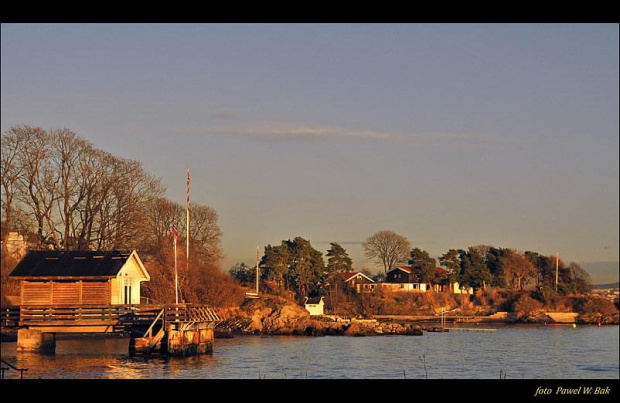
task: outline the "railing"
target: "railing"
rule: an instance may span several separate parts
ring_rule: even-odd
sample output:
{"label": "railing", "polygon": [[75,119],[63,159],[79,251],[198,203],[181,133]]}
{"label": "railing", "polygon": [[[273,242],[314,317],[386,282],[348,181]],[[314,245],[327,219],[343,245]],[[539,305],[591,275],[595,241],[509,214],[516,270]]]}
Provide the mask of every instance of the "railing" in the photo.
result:
{"label": "railing", "polygon": [[23,373],[28,371],[28,369],[22,368],[18,368],[9,363],[2,359],[0,359],[1,364],[0,367],[0,379],[4,379],[5,377],[5,372],[9,370],[13,370],[21,372],[20,373],[20,379],[23,379]]}
{"label": "railing", "polygon": [[195,321],[220,321],[219,317],[212,308],[202,305],[182,304],[184,305],[111,305],[47,306],[26,306],[3,308],[2,315],[2,326],[8,327],[45,325],[46,326],[94,326],[98,325],[129,326],[151,324],[163,312],[163,318],[165,322]]}
{"label": "railing", "polygon": [[17,325],[19,321],[20,310],[19,307],[14,306],[10,307],[3,307],[1,315],[0,324],[3,327],[13,327]]}

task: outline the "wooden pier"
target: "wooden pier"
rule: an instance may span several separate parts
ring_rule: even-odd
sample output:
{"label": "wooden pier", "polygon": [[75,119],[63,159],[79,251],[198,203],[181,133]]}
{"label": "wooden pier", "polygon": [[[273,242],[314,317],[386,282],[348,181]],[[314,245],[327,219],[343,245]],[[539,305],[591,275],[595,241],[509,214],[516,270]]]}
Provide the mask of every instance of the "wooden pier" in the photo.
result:
{"label": "wooden pier", "polygon": [[55,348],[55,334],[60,333],[130,333],[129,354],[155,354],[155,353],[178,356],[208,353],[213,351],[214,327],[221,320],[213,309],[203,305],[180,304],[176,305],[95,305],[19,306],[2,308],[1,327],[18,329],[18,350],[24,351],[53,352]]}

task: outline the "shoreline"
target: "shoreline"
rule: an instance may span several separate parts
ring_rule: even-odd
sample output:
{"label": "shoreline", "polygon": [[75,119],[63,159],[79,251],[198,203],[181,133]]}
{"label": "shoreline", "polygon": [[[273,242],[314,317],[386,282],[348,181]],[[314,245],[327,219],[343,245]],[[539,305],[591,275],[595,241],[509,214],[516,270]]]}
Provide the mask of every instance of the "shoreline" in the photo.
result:
{"label": "shoreline", "polygon": [[[598,323],[570,323],[554,322],[548,323],[509,321],[497,319],[489,319],[477,322],[460,322],[452,321],[446,322],[446,327],[424,325],[436,325],[441,323],[441,319],[431,320],[423,316],[415,317],[408,315],[402,315],[407,318],[393,319],[389,322],[376,320],[378,325],[385,325],[390,323],[399,324],[416,324],[415,329],[420,332],[412,332],[410,327],[409,333],[389,332],[352,332],[348,334],[344,332],[328,332],[314,331],[309,333],[296,331],[290,332],[266,332],[235,330],[237,331],[216,330],[215,335],[216,339],[234,338],[236,336],[298,336],[305,337],[340,336],[349,337],[378,336],[413,335],[421,335],[426,332],[448,332],[455,329],[463,329],[468,325],[477,327],[483,323],[490,325],[500,325],[507,328],[514,326],[598,326]],[[124,338],[129,337],[129,333],[111,333],[107,334],[99,333],[95,334],[85,333],[60,335],[60,339],[66,340],[81,339]],[[17,341],[17,329],[1,329],[0,334],[0,343],[9,343]],[[619,326],[618,322],[599,325],[599,327]]]}

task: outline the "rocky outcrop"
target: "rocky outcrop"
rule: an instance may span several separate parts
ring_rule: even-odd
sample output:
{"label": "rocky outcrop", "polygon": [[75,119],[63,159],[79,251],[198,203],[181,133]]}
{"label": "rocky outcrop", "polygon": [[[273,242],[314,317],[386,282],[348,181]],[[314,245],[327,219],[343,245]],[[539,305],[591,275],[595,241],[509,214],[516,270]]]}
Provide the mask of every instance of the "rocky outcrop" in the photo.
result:
{"label": "rocky outcrop", "polygon": [[309,312],[300,306],[283,298],[270,296],[257,299],[247,300],[236,312],[227,312],[222,315],[225,319],[216,326],[216,337],[228,337],[235,333],[255,334],[320,336],[327,335],[369,336],[381,335],[422,335],[422,330],[420,326],[411,324],[401,324],[393,322],[381,322],[374,320],[348,320],[344,321],[325,317],[310,317]]}
{"label": "rocky outcrop", "polygon": [[620,318],[618,313],[612,314],[592,313],[587,314],[582,314],[576,318],[576,323],[581,324],[596,324],[601,323],[601,325],[618,325],[620,322]]}
{"label": "rocky outcrop", "polygon": [[304,332],[310,319],[309,312],[303,308],[282,298],[275,297],[248,300],[241,306],[241,310],[246,313],[250,320],[244,331],[250,333],[285,334],[295,334]]}
{"label": "rocky outcrop", "polygon": [[389,322],[367,321],[352,321],[350,325],[343,334],[353,336],[364,336],[387,335],[422,335],[423,333],[421,326],[413,324]]}

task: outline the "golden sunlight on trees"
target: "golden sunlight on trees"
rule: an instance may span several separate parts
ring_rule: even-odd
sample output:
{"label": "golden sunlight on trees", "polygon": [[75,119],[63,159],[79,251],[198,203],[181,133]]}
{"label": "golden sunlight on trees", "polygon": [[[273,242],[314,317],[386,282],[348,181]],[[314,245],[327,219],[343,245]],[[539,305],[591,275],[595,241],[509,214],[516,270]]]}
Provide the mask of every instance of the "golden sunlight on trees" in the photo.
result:
{"label": "golden sunlight on trees", "polygon": [[[172,227],[175,221],[180,222],[179,232],[185,234],[185,207],[164,198],[165,189],[160,180],[145,172],[140,161],[118,158],[97,148],[68,129],[47,130],[31,126],[14,126],[2,135],[1,161],[2,241],[2,291],[8,291],[9,284],[5,278],[18,261],[7,252],[7,238],[10,232],[19,232],[33,249],[92,250],[137,249],[151,274],[151,280],[145,288],[148,297],[159,302],[174,302],[174,293]],[[195,203],[190,210],[190,262],[179,261],[180,290],[185,301],[216,303],[235,299],[241,291],[235,286],[227,288],[232,282],[218,267],[222,256],[221,235],[216,212],[210,207]],[[179,241],[179,259],[185,259],[186,240],[183,236]]]}
{"label": "golden sunlight on trees", "polygon": [[521,290],[531,281],[536,280],[537,272],[535,267],[531,261],[521,254],[514,250],[509,250],[507,254],[501,258],[503,264],[503,268],[507,283],[511,288]]}
{"label": "golden sunlight on trees", "polygon": [[2,203],[5,232],[15,229],[14,218],[19,210],[29,216],[34,224],[32,231],[37,237],[36,243],[38,248],[49,247],[59,250],[88,250],[130,248],[139,248],[144,233],[145,213],[150,202],[164,193],[161,183],[143,170],[140,162],[118,158],[99,150],[67,129],[46,131],[40,128],[28,126],[12,127],[2,137]]}

